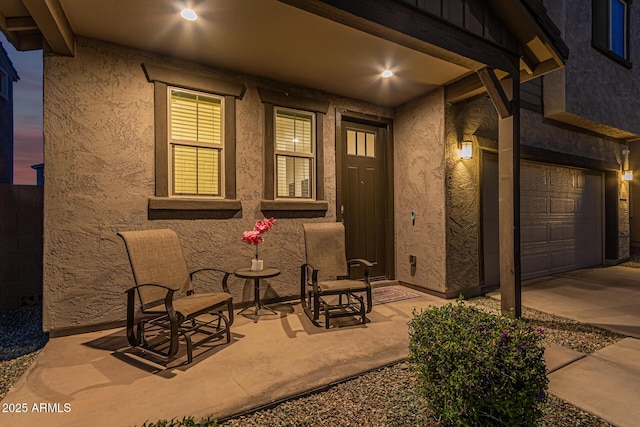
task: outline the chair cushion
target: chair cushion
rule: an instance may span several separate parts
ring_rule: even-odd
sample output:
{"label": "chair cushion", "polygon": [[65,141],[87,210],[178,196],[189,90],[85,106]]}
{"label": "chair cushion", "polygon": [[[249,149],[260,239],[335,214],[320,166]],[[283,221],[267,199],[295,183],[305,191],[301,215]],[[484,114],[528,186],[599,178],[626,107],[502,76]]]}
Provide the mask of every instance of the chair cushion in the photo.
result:
{"label": "chair cushion", "polygon": [[[231,299],[232,295],[225,292],[220,292],[218,293],[209,293],[193,294],[180,298],[174,299],[173,304],[174,310],[185,318],[193,314],[217,305]],[[163,303],[162,305],[146,310],[147,313],[162,313],[166,311]]]}
{"label": "chair cushion", "polygon": [[335,292],[352,290],[357,291],[361,291],[366,290],[367,287],[365,282],[356,280],[343,279],[345,280],[333,280],[317,282],[319,287],[322,292]]}

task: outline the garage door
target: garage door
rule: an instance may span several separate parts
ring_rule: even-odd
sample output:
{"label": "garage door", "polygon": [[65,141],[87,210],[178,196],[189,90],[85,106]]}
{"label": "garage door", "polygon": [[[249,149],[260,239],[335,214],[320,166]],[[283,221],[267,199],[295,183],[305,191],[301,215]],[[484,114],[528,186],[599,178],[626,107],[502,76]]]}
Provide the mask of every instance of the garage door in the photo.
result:
{"label": "garage door", "polygon": [[[540,163],[522,161],[521,166],[521,261],[522,280],[602,264],[603,250],[603,175],[598,172]],[[483,159],[483,228],[485,285],[499,284],[498,223],[498,164],[496,155],[484,154]]]}

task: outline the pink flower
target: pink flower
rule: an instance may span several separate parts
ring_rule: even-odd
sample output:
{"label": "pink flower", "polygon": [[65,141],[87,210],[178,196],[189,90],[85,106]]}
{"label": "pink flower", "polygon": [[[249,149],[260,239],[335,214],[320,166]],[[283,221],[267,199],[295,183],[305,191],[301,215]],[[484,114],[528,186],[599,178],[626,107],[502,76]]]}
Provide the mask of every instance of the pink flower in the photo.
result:
{"label": "pink flower", "polygon": [[243,233],[242,240],[248,244],[256,246],[255,251],[255,258],[259,260],[258,251],[258,245],[264,241],[264,239],[261,235],[265,233],[271,229],[274,224],[275,220],[273,217],[269,219],[265,218],[262,221],[258,220],[255,225],[253,231],[244,231]]}
{"label": "pink flower", "polygon": [[273,227],[275,220],[273,217],[269,219],[266,218],[265,217],[263,221],[257,221],[255,225],[254,230],[260,234],[266,233],[268,231]]}
{"label": "pink flower", "polygon": [[254,231],[247,231],[243,232],[242,240],[247,243],[253,245],[258,245],[258,244],[263,242],[265,240],[259,235],[261,234],[257,231],[253,230]]}

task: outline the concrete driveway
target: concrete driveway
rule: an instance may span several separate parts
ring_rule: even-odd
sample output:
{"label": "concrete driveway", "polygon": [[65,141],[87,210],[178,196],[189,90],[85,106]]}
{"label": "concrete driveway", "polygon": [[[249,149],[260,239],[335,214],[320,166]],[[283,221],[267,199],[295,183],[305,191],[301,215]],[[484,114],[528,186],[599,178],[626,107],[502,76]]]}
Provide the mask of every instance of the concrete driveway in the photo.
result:
{"label": "concrete driveway", "polygon": [[[616,426],[633,427],[640,425],[640,339],[640,269],[616,266],[613,267],[587,269],[535,279],[523,282],[522,303],[525,307],[571,319],[622,334],[629,337],[588,355],[555,345],[547,347],[545,355],[547,366],[554,365],[549,374],[549,392],[586,411],[594,414]],[[499,298],[499,290],[488,296]]]}
{"label": "concrete driveway", "polygon": [[568,318],[632,337],[640,338],[640,269],[615,266],[614,267],[586,269],[531,280],[523,282],[522,303],[526,307]]}

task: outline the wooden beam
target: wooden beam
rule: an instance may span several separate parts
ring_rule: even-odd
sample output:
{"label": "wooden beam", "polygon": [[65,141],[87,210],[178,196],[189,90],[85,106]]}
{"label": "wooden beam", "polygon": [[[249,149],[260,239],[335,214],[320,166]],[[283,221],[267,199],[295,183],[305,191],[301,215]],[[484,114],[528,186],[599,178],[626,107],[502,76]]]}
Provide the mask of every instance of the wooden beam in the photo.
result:
{"label": "wooden beam", "polygon": [[445,86],[445,102],[453,104],[483,93],[487,91],[485,88],[477,73],[473,73]]}
{"label": "wooden beam", "polygon": [[[445,86],[445,102],[450,103],[456,103],[481,94],[486,92],[486,88],[477,73],[473,73],[462,78]],[[524,68],[520,73],[520,82],[523,83],[560,68],[554,60],[550,59],[535,66],[533,74],[528,73]],[[508,75],[498,70],[493,71],[500,80]]]}
{"label": "wooden beam", "polygon": [[478,76],[482,82],[488,93],[501,119],[509,118],[512,114],[512,106],[503,89],[502,86],[493,69],[487,67],[477,71]]}
{"label": "wooden beam", "polygon": [[6,22],[7,18],[0,12],[0,29],[10,43],[17,49],[18,40],[12,32],[7,29],[7,26]]}
{"label": "wooden beam", "polygon": [[522,312],[521,297],[520,225],[520,139],[519,76],[517,75],[507,82],[507,96],[510,95],[513,108],[511,116],[499,118],[498,129],[499,218],[499,248],[500,270],[501,308],[503,314],[520,317]]}
{"label": "wooden beam", "polygon": [[533,74],[534,67],[533,63],[535,63],[529,59],[530,58],[525,55],[523,55],[520,59],[520,69],[528,74]]}
{"label": "wooden beam", "polygon": [[52,51],[61,55],[70,56],[74,56],[74,34],[61,6],[59,0],[22,0],[22,2],[33,19]]}
{"label": "wooden beam", "polygon": [[334,21],[438,58],[475,71],[487,65],[510,73],[518,71],[518,55],[452,24],[402,2],[390,2],[386,0],[315,0],[279,0],[282,2]]}
{"label": "wooden beam", "polygon": [[30,17],[20,17],[6,18],[6,26],[7,30],[12,31],[18,31],[39,30],[34,20]]}
{"label": "wooden beam", "polygon": [[14,33],[19,44],[13,46],[19,51],[24,51],[41,50],[43,47],[43,41],[42,36],[39,30],[34,30],[30,31],[22,31]]}

